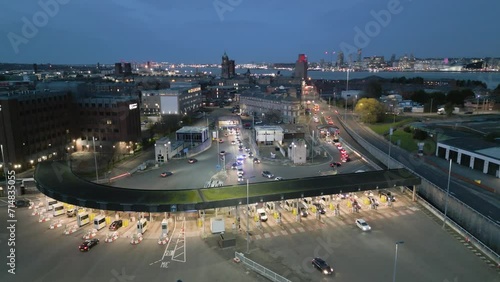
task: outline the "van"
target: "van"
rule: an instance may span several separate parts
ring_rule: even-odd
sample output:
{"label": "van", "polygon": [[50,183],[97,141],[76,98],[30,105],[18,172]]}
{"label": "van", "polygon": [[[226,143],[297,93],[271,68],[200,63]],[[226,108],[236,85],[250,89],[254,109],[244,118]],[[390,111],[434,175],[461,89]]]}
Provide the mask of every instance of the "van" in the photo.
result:
{"label": "van", "polygon": [[66,213],[68,217],[71,217],[76,216],[76,208],[70,208],[72,209],[68,209]]}

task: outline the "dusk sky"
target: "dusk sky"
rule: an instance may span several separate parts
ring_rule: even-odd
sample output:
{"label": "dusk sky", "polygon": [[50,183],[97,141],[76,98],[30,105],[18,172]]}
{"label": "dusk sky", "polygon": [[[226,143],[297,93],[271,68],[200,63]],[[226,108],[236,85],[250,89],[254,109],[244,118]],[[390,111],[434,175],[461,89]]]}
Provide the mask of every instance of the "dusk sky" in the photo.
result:
{"label": "dusk sky", "polygon": [[[384,55],[388,60],[393,52],[397,57],[412,53],[418,58],[433,57],[500,57],[500,39],[497,20],[500,9],[500,1],[487,0],[469,1],[443,0],[351,0],[347,1],[331,0],[214,0],[69,0],[13,1],[1,0],[0,21],[0,62],[39,63],[111,63],[123,60],[132,62],[157,61],[193,63],[219,63],[224,50],[237,63],[264,62],[295,62],[299,53],[306,53],[310,61],[331,60],[330,52],[343,50],[346,55],[359,47],[363,49],[363,56]],[[51,8],[45,8],[38,3],[52,3]]]}

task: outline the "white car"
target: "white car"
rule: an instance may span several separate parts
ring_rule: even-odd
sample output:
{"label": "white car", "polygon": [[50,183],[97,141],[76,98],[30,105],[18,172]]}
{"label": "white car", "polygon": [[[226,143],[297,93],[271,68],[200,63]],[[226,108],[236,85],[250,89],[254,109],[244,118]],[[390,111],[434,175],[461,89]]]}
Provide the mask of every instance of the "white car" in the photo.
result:
{"label": "white car", "polygon": [[244,170],[242,168],[238,168],[237,173],[238,176],[243,176],[244,174]]}
{"label": "white car", "polygon": [[267,221],[268,217],[264,209],[260,208],[262,209],[257,209],[257,213],[259,216],[260,221]]}
{"label": "white car", "polygon": [[356,222],[356,224],[361,230],[366,231],[370,231],[371,229],[371,228],[364,219],[356,219],[355,224]]}
{"label": "white car", "polygon": [[283,177],[278,177],[280,176],[276,177],[275,176],[275,181],[280,181],[284,180]]}

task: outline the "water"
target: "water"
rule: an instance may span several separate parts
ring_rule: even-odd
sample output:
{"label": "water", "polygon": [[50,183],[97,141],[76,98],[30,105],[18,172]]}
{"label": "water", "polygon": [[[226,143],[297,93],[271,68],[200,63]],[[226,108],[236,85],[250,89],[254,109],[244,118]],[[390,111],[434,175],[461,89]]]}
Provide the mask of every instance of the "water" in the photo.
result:
{"label": "water", "polygon": [[[349,79],[359,79],[371,76],[378,76],[382,78],[393,78],[404,77],[408,78],[421,77],[425,80],[454,79],[459,80],[475,80],[484,82],[489,89],[495,89],[500,83],[500,72],[375,72],[349,72]],[[312,79],[344,80],[346,80],[347,75],[346,72],[333,72],[313,71],[309,71],[308,74]],[[253,74],[275,74],[279,71],[284,76],[291,76],[293,71],[283,70],[276,70],[270,69],[266,70],[260,69],[252,69],[249,71]],[[221,69],[217,68],[199,68],[198,70],[216,75],[220,75]],[[194,74],[196,70],[195,68],[183,68],[178,71],[187,74]],[[236,69],[237,74],[242,74],[246,73],[246,69]]]}

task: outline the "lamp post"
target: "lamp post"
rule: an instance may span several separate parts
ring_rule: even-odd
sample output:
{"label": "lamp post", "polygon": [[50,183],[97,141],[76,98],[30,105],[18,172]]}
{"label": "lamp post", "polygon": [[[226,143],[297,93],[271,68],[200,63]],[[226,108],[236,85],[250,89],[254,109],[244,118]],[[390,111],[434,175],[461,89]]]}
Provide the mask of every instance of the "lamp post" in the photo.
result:
{"label": "lamp post", "polygon": [[398,247],[400,244],[404,244],[404,241],[399,241],[394,244],[396,244],[395,249],[395,259],[394,263],[393,278],[393,282],[397,281],[396,280],[396,273],[397,265],[398,251]]}
{"label": "lamp post", "polygon": [[93,137],[93,141],[94,157],[95,162],[96,178],[96,183],[98,180],[98,169],[97,158],[96,154],[95,141],[95,137]]}
{"label": "lamp post", "polygon": [[447,191],[445,201],[445,206],[443,223],[442,228],[444,229],[446,224],[447,216],[447,211],[449,194],[450,186],[451,175],[452,163],[452,159],[450,156],[449,169],[447,187]]}
{"label": "lamp post", "polygon": [[392,141],[393,129],[391,126],[389,134],[390,138],[388,154],[387,168],[390,169],[390,163],[391,153]]}
{"label": "lamp post", "polygon": [[247,177],[246,180],[247,192],[246,190],[247,198],[247,223],[246,230],[247,248],[246,252],[248,255],[249,251],[249,239],[250,241],[249,234],[249,211],[250,213],[249,206],[249,180],[250,178],[254,178],[256,176],[249,176],[251,177]]}

